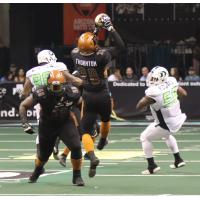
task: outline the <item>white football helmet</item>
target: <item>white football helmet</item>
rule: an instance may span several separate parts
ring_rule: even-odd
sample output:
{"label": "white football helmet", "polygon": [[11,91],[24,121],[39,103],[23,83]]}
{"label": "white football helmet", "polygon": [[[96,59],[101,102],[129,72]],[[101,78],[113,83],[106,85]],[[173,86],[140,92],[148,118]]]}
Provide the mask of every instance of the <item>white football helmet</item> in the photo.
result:
{"label": "white football helmet", "polygon": [[147,77],[147,78],[146,82],[148,87],[152,86],[153,85],[157,85],[161,84],[169,77],[169,73],[167,69],[163,67],[159,66],[157,66],[153,68],[149,73]]}
{"label": "white football helmet", "polygon": [[45,63],[54,63],[58,60],[57,59],[54,53],[50,50],[45,49],[45,50],[40,51],[37,55],[38,64]]}

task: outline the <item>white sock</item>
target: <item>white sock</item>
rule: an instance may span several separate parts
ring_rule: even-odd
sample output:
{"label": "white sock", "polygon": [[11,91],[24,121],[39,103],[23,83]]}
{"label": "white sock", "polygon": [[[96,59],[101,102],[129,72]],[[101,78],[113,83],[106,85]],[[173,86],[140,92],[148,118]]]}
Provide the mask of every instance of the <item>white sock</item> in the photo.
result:
{"label": "white sock", "polygon": [[168,139],[165,139],[165,141],[167,145],[173,153],[175,153],[179,152],[179,151],[178,147],[177,142],[174,136],[170,135]]}

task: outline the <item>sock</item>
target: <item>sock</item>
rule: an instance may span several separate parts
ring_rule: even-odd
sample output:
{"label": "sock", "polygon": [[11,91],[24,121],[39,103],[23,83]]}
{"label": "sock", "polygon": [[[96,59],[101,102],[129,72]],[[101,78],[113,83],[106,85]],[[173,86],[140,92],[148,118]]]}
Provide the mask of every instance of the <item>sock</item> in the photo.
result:
{"label": "sock", "polygon": [[35,161],[35,167],[38,167],[39,168],[44,166],[45,162],[42,161],[38,158],[36,158]]}
{"label": "sock", "polygon": [[72,167],[73,167],[73,171],[80,171],[81,169],[82,163],[82,159],[71,159]]}
{"label": "sock", "polygon": [[173,154],[175,159],[175,161],[179,161],[183,159],[181,158],[179,152]]}
{"label": "sock", "polygon": [[178,152],[179,152],[179,151],[178,147],[177,142],[174,136],[170,135],[169,138],[165,139],[165,141],[167,145],[174,154]]}
{"label": "sock", "polygon": [[110,121],[106,122],[101,122],[100,131],[102,139],[103,138],[107,138],[108,134],[110,130]]}
{"label": "sock", "polygon": [[147,158],[148,166],[155,166],[156,165],[154,161],[154,158],[152,156],[151,158]]}
{"label": "sock", "polygon": [[94,153],[94,151],[91,151],[87,153],[90,160],[94,160],[96,157]]}
{"label": "sock", "polygon": [[87,134],[83,134],[82,138],[82,142],[85,150],[87,153],[91,151],[94,151],[94,143],[91,136],[90,135],[86,133]]}

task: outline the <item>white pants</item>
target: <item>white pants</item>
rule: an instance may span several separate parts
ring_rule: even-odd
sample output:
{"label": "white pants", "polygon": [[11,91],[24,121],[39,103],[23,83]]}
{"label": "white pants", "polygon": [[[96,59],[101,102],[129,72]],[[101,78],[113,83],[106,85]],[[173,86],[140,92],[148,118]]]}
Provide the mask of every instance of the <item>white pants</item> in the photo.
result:
{"label": "white pants", "polygon": [[146,158],[150,158],[153,157],[153,148],[152,141],[154,140],[161,139],[165,140],[165,141],[167,145],[171,150],[174,154],[175,153],[179,152],[177,143],[175,138],[168,130],[164,129],[159,126],[154,122],[153,122],[141,133],[140,138],[140,142],[141,140],[143,150],[146,156]]}
{"label": "white pants", "polygon": [[[36,118],[39,125],[40,112],[41,108],[39,103],[35,105],[34,108],[36,111]],[[36,144],[39,144],[39,137],[37,134],[36,140]]]}

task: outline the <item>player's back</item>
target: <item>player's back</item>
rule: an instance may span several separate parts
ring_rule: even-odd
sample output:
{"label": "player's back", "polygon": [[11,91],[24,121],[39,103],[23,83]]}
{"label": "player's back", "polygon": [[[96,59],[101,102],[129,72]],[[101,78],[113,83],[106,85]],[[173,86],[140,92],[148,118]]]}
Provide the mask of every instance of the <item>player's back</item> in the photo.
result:
{"label": "player's back", "polygon": [[67,70],[67,68],[65,64],[61,62],[57,62],[53,63],[49,63],[42,65],[41,65],[34,67],[28,71],[27,70],[26,77],[29,78],[32,84],[34,89],[42,85],[47,85],[47,79],[50,72],[50,71],[55,70],[63,71]]}
{"label": "player's back", "polygon": [[96,52],[92,54],[87,56],[83,55],[79,52],[78,48],[74,48],[71,54],[76,69],[80,74],[81,77],[84,81],[84,89],[88,90],[89,91],[97,91],[107,87],[106,81],[106,77],[104,75],[104,71],[106,66],[111,60],[111,56],[109,52],[105,49],[100,49]]}
{"label": "player's back", "polygon": [[178,96],[177,92],[178,88],[178,84],[175,78],[171,77],[168,77],[166,81],[163,83],[159,85],[150,87],[145,91],[146,95],[155,100],[155,103],[150,106],[153,115],[156,122],[161,123],[165,122],[170,131],[175,132],[177,131],[185,120],[186,118],[185,114],[182,114],[180,107],[180,103],[178,99]]}

